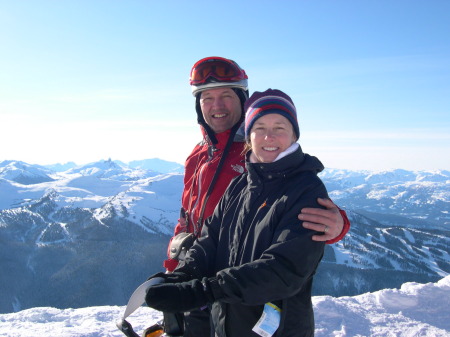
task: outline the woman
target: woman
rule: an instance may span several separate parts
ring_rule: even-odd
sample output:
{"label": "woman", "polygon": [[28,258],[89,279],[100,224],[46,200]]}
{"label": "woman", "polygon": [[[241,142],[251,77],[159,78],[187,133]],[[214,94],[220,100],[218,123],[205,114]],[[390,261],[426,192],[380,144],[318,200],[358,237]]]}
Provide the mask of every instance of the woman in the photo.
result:
{"label": "woman", "polygon": [[180,312],[209,306],[215,335],[219,337],[250,336],[314,336],[314,322],[311,298],[311,287],[314,274],[323,254],[324,244],[310,239],[316,233],[299,226],[298,210],[307,207],[318,207],[317,198],[327,198],[327,192],[317,173],[324,169],[319,159],[303,153],[298,143],[299,131],[295,106],[289,96],[278,90],[269,89],[264,92],[255,92],[246,103],[245,133],[250,149],[246,155],[247,172],[233,180],[212,215],[205,225],[201,236],[189,251],[184,263],[179,266],[173,274],[156,274],[165,278],[165,283],[153,286],[148,290],[146,301],[150,307],[167,312]]}

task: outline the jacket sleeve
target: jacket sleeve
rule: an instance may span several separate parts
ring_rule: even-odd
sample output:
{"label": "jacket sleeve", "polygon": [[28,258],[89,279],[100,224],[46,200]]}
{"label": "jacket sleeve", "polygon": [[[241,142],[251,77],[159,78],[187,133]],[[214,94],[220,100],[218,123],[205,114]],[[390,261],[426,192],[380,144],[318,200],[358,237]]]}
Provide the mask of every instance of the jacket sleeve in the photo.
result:
{"label": "jacket sleeve", "polygon": [[169,242],[167,250],[167,259],[163,261],[163,267],[169,272],[173,272],[174,270],[177,266],[179,262],[177,259],[171,259],[169,253],[171,252],[169,252],[173,238],[180,233],[184,232],[188,232],[187,231],[186,221],[184,213],[185,212],[183,208],[181,208],[180,215],[180,217],[176,226],[175,225],[174,233]]}
{"label": "jacket sleeve", "polygon": [[179,261],[175,259],[171,259],[169,253],[171,243],[174,237],[180,233],[185,232],[190,232],[186,222],[185,210],[187,205],[183,205],[183,199],[185,195],[189,195],[192,182],[191,180],[194,175],[195,167],[192,163],[198,163],[198,154],[201,148],[200,144],[197,144],[191,153],[187,158],[185,162],[184,183],[182,194],[182,203],[180,211],[180,216],[176,225],[174,229],[174,233],[172,237],[169,242],[167,249],[167,259],[163,261],[163,265],[166,270],[172,273],[177,266]]}
{"label": "jacket sleeve", "polygon": [[316,203],[317,197],[327,197],[326,189],[320,181],[311,186],[295,200],[277,205],[276,215],[270,220],[274,222],[275,229],[272,242],[268,248],[262,253],[260,257],[251,262],[219,271],[216,275],[217,283],[220,288],[220,301],[231,303],[241,303],[247,305],[255,305],[290,297],[298,293],[302,288],[308,284],[315,272],[324,252],[324,243],[315,241],[311,238],[316,232],[303,228],[297,217],[299,207],[322,207]]}
{"label": "jacket sleeve", "polygon": [[216,257],[220,230],[221,227],[224,210],[230,196],[236,189],[236,185],[236,181],[232,181],[229,187],[218,203],[213,213],[205,222],[202,228],[201,235],[195,242],[186,255],[185,259],[178,266],[176,270],[187,274],[195,278],[200,279],[204,277],[209,277],[214,275],[214,265]]}

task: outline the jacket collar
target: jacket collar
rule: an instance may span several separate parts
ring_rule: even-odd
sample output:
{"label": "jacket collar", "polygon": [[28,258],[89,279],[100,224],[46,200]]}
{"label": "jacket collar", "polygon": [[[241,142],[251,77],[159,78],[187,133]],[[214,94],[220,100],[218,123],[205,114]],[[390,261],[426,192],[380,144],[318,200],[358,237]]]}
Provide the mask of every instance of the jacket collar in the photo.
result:
{"label": "jacket collar", "polygon": [[256,176],[263,180],[263,181],[292,176],[304,171],[311,171],[316,174],[322,171],[325,168],[318,158],[303,153],[300,145],[295,151],[276,161],[271,163],[249,163],[250,150],[246,155],[246,166],[249,173],[249,182],[253,181],[252,176]]}
{"label": "jacket collar", "polygon": [[[232,129],[229,129],[225,131],[220,133],[215,133],[215,137],[217,141],[216,148],[217,146],[220,150],[224,148],[232,132]],[[243,122],[242,122],[235,134],[234,137],[233,141],[236,142],[244,142],[245,140],[243,133]],[[200,125],[200,127],[203,137],[204,140],[207,144],[212,145],[213,141],[211,140],[207,131],[203,125]]]}

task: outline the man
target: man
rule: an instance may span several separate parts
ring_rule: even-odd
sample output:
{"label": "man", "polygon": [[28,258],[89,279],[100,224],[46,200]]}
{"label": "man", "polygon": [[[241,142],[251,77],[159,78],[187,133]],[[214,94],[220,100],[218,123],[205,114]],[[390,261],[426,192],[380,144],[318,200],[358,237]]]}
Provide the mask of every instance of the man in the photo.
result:
{"label": "man", "polygon": [[[248,97],[248,78],[244,70],[234,61],[219,57],[207,57],[196,62],[191,70],[190,81],[192,92],[196,99],[197,120],[200,125],[203,136],[203,141],[197,145],[187,159],[185,165],[184,189],[182,195],[182,207],[179,221],[168,249],[169,258],[164,261],[164,266],[168,272],[172,272],[178,264],[178,259],[170,258],[174,251],[180,251],[180,247],[175,247],[180,241],[175,237],[181,233],[192,233],[196,238],[200,235],[203,223],[213,212],[215,207],[232,179],[245,171],[244,152],[245,141],[241,126],[244,119],[243,108],[245,102]],[[329,200],[319,199],[319,203],[327,209],[309,208],[300,210],[299,219],[303,221],[303,226],[324,234],[312,236],[314,241],[325,241],[329,244],[339,241],[348,232],[350,224],[344,211],[340,210]],[[185,329],[184,336],[194,337],[205,337],[210,336],[208,309],[204,309],[185,314]]]}

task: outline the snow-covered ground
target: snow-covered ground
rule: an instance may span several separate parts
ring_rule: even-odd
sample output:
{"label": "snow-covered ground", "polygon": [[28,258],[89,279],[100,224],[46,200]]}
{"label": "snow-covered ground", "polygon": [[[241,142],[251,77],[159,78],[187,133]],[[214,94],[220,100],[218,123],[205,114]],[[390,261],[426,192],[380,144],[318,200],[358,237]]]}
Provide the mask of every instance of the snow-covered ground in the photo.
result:
{"label": "snow-covered ground", "polygon": [[[316,337],[371,336],[450,336],[450,275],[437,282],[424,284],[412,283],[406,283],[399,289],[386,289],[372,293],[368,293],[352,297],[342,297],[318,296],[313,298],[316,321]],[[14,313],[0,315],[0,336],[19,337],[53,336],[62,337],[118,337],[125,336],[117,329],[115,322],[124,314],[124,307],[112,306],[104,306],[75,309],[34,308]],[[139,334],[147,327],[161,319],[161,314],[147,307],[141,307],[127,319]]]}

